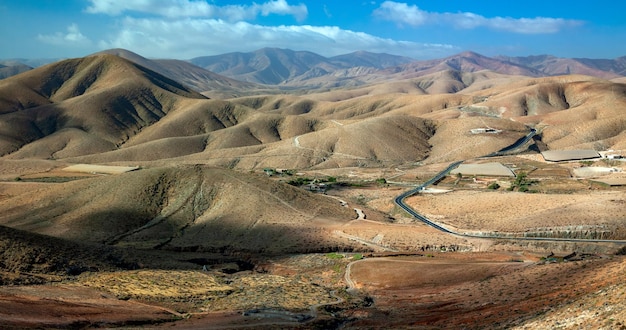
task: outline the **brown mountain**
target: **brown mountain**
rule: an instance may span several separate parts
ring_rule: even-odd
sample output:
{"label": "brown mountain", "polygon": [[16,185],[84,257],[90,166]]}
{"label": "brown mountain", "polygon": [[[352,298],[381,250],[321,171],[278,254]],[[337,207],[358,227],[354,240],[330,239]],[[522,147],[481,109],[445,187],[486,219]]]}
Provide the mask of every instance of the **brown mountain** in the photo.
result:
{"label": "brown mountain", "polygon": [[532,77],[553,76],[571,74],[580,74],[610,79],[625,75],[626,65],[623,58],[612,60],[576,59],[558,58],[551,56],[507,57],[503,56],[489,57],[472,52],[465,52],[445,58],[423,61],[417,61],[404,57],[364,52],[359,52],[327,58],[308,52],[297,52],[285,49],[266,48],[250,53],[235,53],[195,58],[190,61],[194,64],[235,79],[294,88],[318,89],[345,87],[359,87],[376,82],[411,79],[442,72],[458,72],[462,74],[483,71],[490,71],[501,74]]}
{"label": "brown mountain", "polygon": [[0,79],[4,79],[18,74],[24,72],[28,71],[32,69],[32,67],[20,63],[16,63],[14,64],[9,64],[11,65],[4,64],[0,64]]}
{"label": "brown mountain", "polygon": [[198,92],[202,92],[208,96],[217,96],[221,98],[227,98],[245,95],[247,91],[251,90],[256,91],[263,88],[255,84],[243,82],[228,78],[194,65],[186,61],[170,59],[158,59],[150,60],[130,51],[122,49],[109,49],[95,54],[111,54],[128,60],[141,66],[149,69],[171,79],[177,81]]}
{"label": "brown mountain", "polygon": [[[2,137],[0,146],[8,158],[66,159],[75,162],[151,162],[167,160],[251,169],[263,167],[296,168],[346,166],[377,166],[407,162],[453,160],[456,156],[448,151],[454,148],[467,158],[480,156],[503,148],[526,133],[522,122],[545,128],[544,143],[553,148],[589,147],[595,143],[607,148],[616,148],[624,144],[619,135],[623,120],[618,108],[600,106],[608,99],[621,103],[623,85],[584,76],[567,76],[536,79],[477,70],[492,62],[481,57],[471,62],[472,53],[437,64],[471,71],[446,70],[411,78],[402,70],[392,82],[370,82],[368,86],[299,96],[258,96],[221,100],[209,100],[173,81],[145,68],[114,55],[98,55],[61,62],[27,72],[0,82]],[[490,126],[508,131],[505,139],[501,136],[463,137],[472,126],[481,126],[485,116],[490,117]],[[481,138],[481,148],[458,148],[458,139],[471,140]],[[566,140],[553,136],[559,129],[570,132]]]}
{"label": "brown mountain", "polygon": [[113,55],[100,55],[58,62],[0,81],[0,113],[2,117],[0,155],[20,151],[12,157],[64,157],[115,149],[143,128],[157,121],[170,111],[178,107],[178,102],[189,99],[205,99],[205,97],[164,76]]}
{"label": "brown mountain", "polygon": [[329,62],[323,57],[314,53],[301,51],[299,52],[283,49],[269,48],[265,48],[251,53],[232,53],[221,55],[195,58],[190,61],[194,64],[203,67],[210,71],[225,75],[238,80],[266,84],[279,84],[285,80],[305,73],[314,67],[320,68],[327,72],[337,69],[338,67]]}
{"label": "brown mountain", "polygon": [[284,84],[290,86],[301,86],[295,82],[334,74],[336,71],[360,67],[379,69],[413,61],[409,58],[386,54],[378,54],[363,51],[327,58],[311,52],[299,51],[294,51],[287,49],[265,48],[249,53],[232,53],[220,55],[194,58],[191,62],[208,70],[228,76],[238,80],[275,85]]}
{"label": "brown mountain", "polygon": [[[580,74],[609,79],[619,78],[626,75],[626,57],[610,59],[560,58],[548,55],[517,57],[498,56],[488,57],[472,52],[465,52],[442,59],[418,61],[405,57],[361,51],[327,58],[311,52],[292,51],[288,49],[266,48],[248,53],[231,53],[219,55],[199,57],[186,61],[163,59],[150,60],[129,51],[121,49],[106,50],[100,53],[114,54],[180,82],[210,97],[227,98],[256,94],[279,93],[304,88],[308,90],[344,87],[360,87],[375,82],[415,78],[444,71],[457,71],[464,74],[469,72],[490,71],[502,74],[537,77],[573,74]],[[0,68],[5,71],[7,76],[17,73],[14,68]]]}
{"label": "brown mountain", "polygon": [[344,68],[359,67],[367,67],[381,69],[401,65],[415,61],[414,59],[407,57],[381,53],[373,53],[365,51],[357,51],[352,53],[330,57],[329,60],[336,64],[341,64]]}
{"label": "brown mountain", "polygon": [[499,56],[495,58],[538,70],[547,76],[552,76],[574,74],[579,74],[592,76],[607,79],[611,79],[626,75],[626,57],[622,57],[614,60],[597,59],[567,58],[560,58],[548,55],[538,55],[540,56],[517,57],[509,57]]}
{"label": "brown mountain", "polygon": [[462,72],[474,72],[486,70],[492,71],[503,74],[534,77],[543,75],[539,71],[517,64],[488,57],[472,52],[465,52],[442,59],[438,59],[425,61],[418,61],[388,69],[388,73],[407,78],[411,78],[442,71],[452,70]]}

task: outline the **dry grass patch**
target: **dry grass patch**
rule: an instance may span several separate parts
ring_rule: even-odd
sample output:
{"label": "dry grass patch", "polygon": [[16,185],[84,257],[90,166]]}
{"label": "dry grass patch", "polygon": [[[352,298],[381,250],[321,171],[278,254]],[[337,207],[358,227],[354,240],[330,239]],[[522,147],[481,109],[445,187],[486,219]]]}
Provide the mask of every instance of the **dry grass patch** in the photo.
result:
{"label": "dry grass patch", "polygon": [[272,308],[286,310],[302,310],[310,308],[312,305],[328,303],[336,301],[324,287],[315,284],[301,276],[285,276],[265,274],[238,273],[227,277],[222,274],[193,271],[171,270],[138,270],[130,271],[102,273],[86,275],[79,280],[80,284],[108,292],[123,300],[132,299],[140,300],[167,306],[183,312],[247,310],[257,308]]}
{"label": "dry grass patch", "polygon": [[299,276],[284,276],[264,274],[243,274],[232,277],[229,285],[236,289],[233,293],[221,299],[217,299],[212,301],[208,301],[204,309],[208,311],[235,310],[244,310],[256,308],[270,308],[288,310],[302,310],[307,309],[314,305],[335,302],[337,299],[330,296],[328,290],[312,283],[303,277]]}
{"label": "dry grass patch", "polygon": [[109,292],[121,299],[135,299],[155,301],[175,301],[204,300],[213,299],[224,296],[233,291],[232,287],[223,283],[218,277],[205,273],[194,271],[170,270],[138,270],[134,271],[112,272],[85,275],[78,283],[91,287],[98,288]]}

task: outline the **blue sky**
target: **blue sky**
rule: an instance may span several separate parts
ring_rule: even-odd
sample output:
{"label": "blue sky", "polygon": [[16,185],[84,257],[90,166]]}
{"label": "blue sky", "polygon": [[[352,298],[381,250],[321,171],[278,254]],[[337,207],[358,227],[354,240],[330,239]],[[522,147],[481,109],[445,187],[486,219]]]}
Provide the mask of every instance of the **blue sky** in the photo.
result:
{"label": "blue sky", "polygon": [[327,57],[362,50],[408,56],[417,59],[440,58],[468,50],[490,56],[499,55],[521,56],[547,54],[564,57],[614,58],[626,55],[626,1],[616,0],[581,1],[531,0],[522,1],[462,0],[436,1],[290,0],[223,1],[215,0],[0,0],[0,35],[3,45],[0,49],[0,58],[52,58],[81,57],[107,48],[124,48],[149,58],[165,58],[188,59],[199,56],[252,51],[265,47],[273,47],[312,51]]}

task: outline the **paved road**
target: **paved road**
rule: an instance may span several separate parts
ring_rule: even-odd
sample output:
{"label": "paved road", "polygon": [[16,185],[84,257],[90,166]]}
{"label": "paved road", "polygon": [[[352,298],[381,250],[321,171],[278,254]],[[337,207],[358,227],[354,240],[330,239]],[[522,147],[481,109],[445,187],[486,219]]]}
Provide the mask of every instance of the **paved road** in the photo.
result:
{"label": "paved road", "polygon": [[395,199],[395,203],[403,209],[408,213],[419,220],[435,228],[444,232],[452,234],[457,234],[442,226],[429,220],[429,219],[413,210],[411,207],[404,203],[404,199],[415,194],[424,189],[428,186],[440,180],[448,174],[452,170],[460,165],[464,161],[458,161],[451,164],[432,178],[413,189],[406,192],[400,195]]}
{"label": "paved road", "polygon": [[[448,229],[420,214],[409,206],[403,202],[408,197],[416,194],[423,190],[428,186],[440,180],[444,177],[452,170],[460,165],[464,161],[458,161],[452,163],[447,167],[432,178],[413,189],[407,191],[395,198],[394,203],[417,219],[434,228],[449,234],[465,237],[477,238],[500,239],[534,241],[565,242],[609,243],[626,244],[626,240],[602,240],[580,239],[554,238],[534,237],[511,237],[491,235],[476,235],[456,232]],[[536,135],[536,130],[531,129],[529,133],[524,137],[520,139],[510,146],[490,154],[484,157],[490,157],[513,153],[519,151],[518,149],[523,146]]]}
{"label": "paved road", "polygon": [[515,153],[520,151],[519,148],[523,146],[533,138],[536,134],[536,130],[531,128],[529,133],[522,138],[512,144],[511,145],[500,150],[487,155],[484,157],[489,157],[500,156],[508,154]]}

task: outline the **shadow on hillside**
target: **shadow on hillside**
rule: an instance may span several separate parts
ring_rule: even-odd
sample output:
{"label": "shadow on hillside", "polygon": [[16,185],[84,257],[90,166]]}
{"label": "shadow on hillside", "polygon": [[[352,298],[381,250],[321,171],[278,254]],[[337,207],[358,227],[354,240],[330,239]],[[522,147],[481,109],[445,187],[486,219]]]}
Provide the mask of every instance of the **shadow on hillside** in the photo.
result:
{"label": "shadow on hillside", "polygon": [[[154,215],[147,212],[130,212],[126,210],[110,210],[85,215],[77,222],[80,226],[76,226],[61,237],[56,237],[0,226],[0,284],[16,284],[43,283],[47,281],[42,279],[8,279],[1,277],[2,272],[17,274],[26,273],[60,276],[75,276],[88,271],[107,271],[141,269],[192,269],[201,270],[206,266],[229,263],[239,265],[234,271],[251,270],[273,256],[303,253],[325,253],[333,251],[353,251],[355,246],[328,237],[323,230],[315,226],[299,227],[275,225],[258,225],[253,228],[241,228],[225,220],[202,224],[176,225],[175,221],[164,221],[160,224],[144,228]],[[114,244],[105,244],[114,237],[119,237]],[[34,220],[29,226],[42,223],[42,219]]]}

